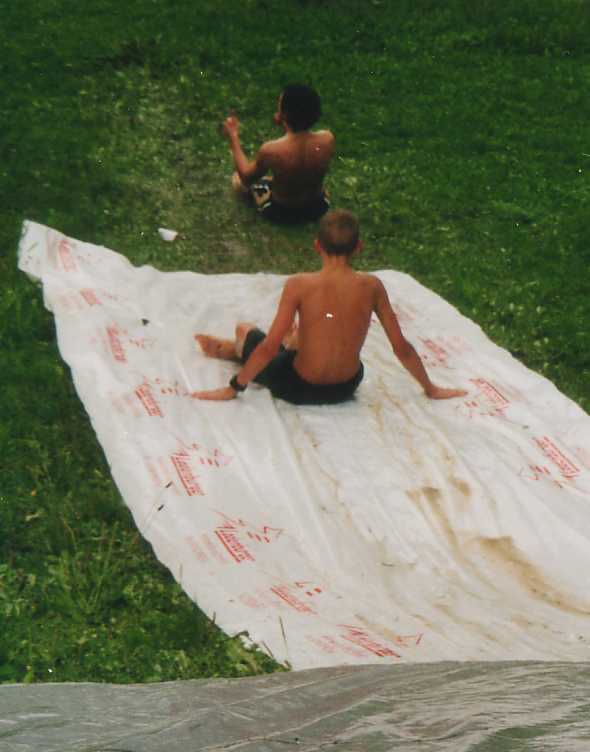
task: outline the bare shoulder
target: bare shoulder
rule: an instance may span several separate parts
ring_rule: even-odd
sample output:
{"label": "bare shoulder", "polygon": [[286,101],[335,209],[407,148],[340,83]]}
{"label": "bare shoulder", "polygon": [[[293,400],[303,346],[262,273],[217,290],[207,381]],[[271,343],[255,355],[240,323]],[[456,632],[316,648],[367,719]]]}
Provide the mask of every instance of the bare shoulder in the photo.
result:
{"label": "bare shoulder", "polygon": [[284,149],[287,144],[288,147],[288,140],[285,135],[283,135],[275,139],[272,139],[267,141],[262,144],[261,149],[264,149],[269,152],[279,152]]}
{"label": "bare shoulder", "polygon": [[260,148],[259,153],[263,154],[265,162],[271,169],[283,163],[285,155],[289,154],[292,149],[292,147],[286,138],[283,136],[279,138],[265,142]]}
{"label": "bare shoulder", "polygon": [[328,142],[334,142],[335,138],[334,134],[330,130],[324,129],[316,131],[313,132],[315,136],[324,140]]}
{"label": "bare shoulder", "polygon": [[370,290],[376,292],[385,289],[381,281],[378,277],[371,273],[363,272],[355,272],[355,275],[358,281],[358,283]]}
{"label": "bare shoulder", "polygon": [[297,294],[303,292],[311,286],[314,285],[318,275],[316,272],[302,272],[290,276],[287,280],[284,287],[285,291],[291,294]]}
{"label": "bare shoulder", "polygon": [[335,138],[332,132],[328,130],[321,130],[313,132],[314,142],[331,153],[332,153],[335,147]]}
{"label": "bare shoulder", "polygon": [[373,308],[376,310],[381,307],[386,306],[389,302],[389,297],[386,289],[382,281],[376,275],[369,273],[362,273],[362,281],[366,286],[367,294],[371,297]]}
{"label": "bare shoulder", "polygon": [[380,283],[379,279],[374,273],[357,271],[355,273],[358,278],[363,280],[366,284],[373,285]]}
{"label": "bare shoulder", "polygon": [[265,157],[271,155],[275,151],[277,140],[268,140],[270,141],[263,142],[261,146],[259,147],[258,154]]}

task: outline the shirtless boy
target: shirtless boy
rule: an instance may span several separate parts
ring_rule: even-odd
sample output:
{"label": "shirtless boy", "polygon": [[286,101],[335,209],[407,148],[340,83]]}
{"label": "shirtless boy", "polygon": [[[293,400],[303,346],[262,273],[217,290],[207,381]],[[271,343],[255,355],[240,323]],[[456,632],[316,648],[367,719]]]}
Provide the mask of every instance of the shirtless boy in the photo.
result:
{"label": "shirtless boy", "polygon": [[278,110],[274,116],[274,122],[286,131],[281,138],[264,143],[253,160],[248,160],[242,149],[239,138],[239,120],[231,114],[223,123],[223,130],[229,141],[236,171],[231,179],[236,191],[252,197],[261,215],[269,220],[281,223],[294,223],[318,220],[328,209],[329,203],[323,189],[323,181],[334,151],[334,136],[327,130],[313,132],[309,130],[321,116],[321,105],[319,95],[309,86],[291,84],[284,89],[278,100]]}
{"label": "shirtless boy", "polygon": [[[325,404],[341,402],[351,398],[363,377],[363,367],[360,356],[373,312],[377,315],[398,359],[423,388],[427,396],[433,399],[445,399],[465,395],[465,390],[442,388],[432,383],[415,348],[404,338],[382,282],[374,275],[354,271],[349,262],[352,255],[362,247],[357,220],[349,211],[338,210],[329,212],[321,220],[315,248],[323,263],[319,272],[298,274],[289,278],[285,284],[274,320],[267,335],[250,323],[238,323],[234,340],[224,340],[201,334],[195,336],[204,353],[211,357],[241,361],[242,368],[226,387],[192,393],[195,398],[211,400],[230,400],[245,389],[251,380],[269,388],[274,396],[296,404]],[[294,337],[295,316],[298,316],[298,329]]]}

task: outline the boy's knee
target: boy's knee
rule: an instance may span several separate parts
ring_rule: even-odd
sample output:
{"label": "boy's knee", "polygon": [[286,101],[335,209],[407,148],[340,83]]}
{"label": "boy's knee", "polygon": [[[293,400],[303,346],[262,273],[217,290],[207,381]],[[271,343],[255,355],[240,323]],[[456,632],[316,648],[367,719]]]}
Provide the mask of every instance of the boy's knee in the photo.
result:
{"label": "boy's knee", "polygon": [[242,195],[248,195],[249,191],[248,187],[244,185],[238,173],[234,172],[232,175],[231,182],[232,188],[237,194]]}
{"label": "boy's knee", "polygon": [[245,339],[249,331],[257,327],[256,325],[250,322],[238,322],[235,329],[235,335],[237,340],[241,340]]}
{"label": "boy's knee", "polygon": [[235,332],[235,337],[236,341],[235,346],[238,357],[242,357],[243,346],[246,338],[248,334],[251,330],[256,328],[255,324],[248,322],[240,322],[236,325]]}

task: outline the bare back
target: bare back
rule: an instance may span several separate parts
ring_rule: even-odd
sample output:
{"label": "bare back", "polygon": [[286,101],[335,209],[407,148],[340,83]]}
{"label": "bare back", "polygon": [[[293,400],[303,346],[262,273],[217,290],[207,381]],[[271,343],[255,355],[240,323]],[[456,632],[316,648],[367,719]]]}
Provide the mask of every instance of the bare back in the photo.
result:
{"label": "bare back", "polygon": [[294,290],[298,300],[299,330],[298,352],[293,364],[301,377],[312,383],[338,383],[352,378],[360,367],[359,355],[367,334],[376,299],[376,279],[370,275],[355,272],[351,267],[334,270],[323,270],[317,273],[297,275]]}
{"label": "bare back", "polygon": [[273,174],[272,196],[280,203],[286,206],[299,206],[311,202],[323,193],[323,181],[328,169],[334,150],[334,138],[331,132],[325,130],[316,132],[307,131],[289,132],[279,139],[265,143],[261,149],[265,165]]}

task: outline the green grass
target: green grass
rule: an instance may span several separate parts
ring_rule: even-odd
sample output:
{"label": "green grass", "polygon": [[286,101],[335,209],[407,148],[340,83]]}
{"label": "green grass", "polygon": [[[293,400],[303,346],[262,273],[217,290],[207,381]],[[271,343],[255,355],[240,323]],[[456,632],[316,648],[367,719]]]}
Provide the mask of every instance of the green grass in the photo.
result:
{"label": "green grass", "polygon": [[[128,682],[249,673],[277,668],[270,660],[225,637],[184,595],[139,536],[108,472],[107,465],[56,348],[52,317],[44,309],[39,291],[16,268],[16,251],[22,220],[28,218],[126,254],[134,263],[208,272],[267,271],[286,273],[314,267],[313,227],[282,229],[267,226],[229,195],[231,161],[218,124],[232,107],[243,121],[243,142],[250,150],[274,133],[270,120],[280,87],[292,80],[316,84],[324,100],[323,124],[336,133],[338,152],[328,183],[334,203],[360,215],[366,248],[357,264],[365,269],[398,268],[436,290],[528,366],[544,374],[587,410],[590,406],[590,251],[590,147],[587,124],[590,120],[590,7],[582,0],[392,0],[316,0],[215,0],[37,1],[34,14],[25,4],[0,1],[3,30],[0,113],[0,341],[4,360],[0,403],[0,681],[94,680]],[[171,245],[160,242],[157,226],[178,228],[182,237]]]}

